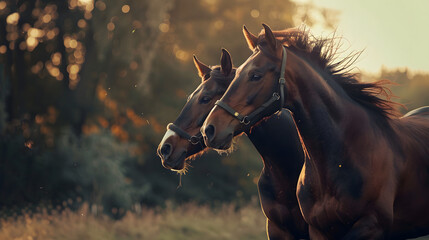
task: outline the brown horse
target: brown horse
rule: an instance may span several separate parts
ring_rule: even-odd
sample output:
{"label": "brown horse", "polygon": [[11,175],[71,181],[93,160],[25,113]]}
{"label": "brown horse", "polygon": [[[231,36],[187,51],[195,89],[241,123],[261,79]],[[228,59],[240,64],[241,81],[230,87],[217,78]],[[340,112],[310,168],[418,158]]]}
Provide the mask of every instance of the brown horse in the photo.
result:
{"label": "brown horse", "polygon": [[[264,25],[264,29],[257,37],[244,29],[244,35],[253,54],[237,69],[236,75],[225,94],[212,110],[201,129],[207,146],[216,148],[229,147],[229,134],[239,132],[248,127],[249,120],[255,121],[276,111],[263,115],[254,114],[263,104],[266,109],[269,103],[278,107],[283,106],[291,110],[309,157],[305,161],[298,184],[297,195],[303,216],[309,226],[310,238],[315,239],[402,239],[429,234],[429,107],[423,108],[399,118],[395,116],[394,104],[379,97],[380,93],[387,93],[381,82],[373,83],[361,83],[356,76],[346,71],[351,59],[347,58],[336,63],[332,62],[335,50],[331,39],[316,39],[303,30],[294,29],[272,32],[268,26]],[[279,103],[270,101],[274,96],[278,96]],[[290,137],[286,135],[275,141],[283,141]]]}
{"label": "brown horse", "polygon": [[[295,125],[289,111],[285,110],[275,116],[263,120],[250,131],[246,131],[248,136],[262,157],[264,166],[259,179],[258,186],[262,209],[267,218],[267,233],[270,239],[297,239],[308,238],[308,227],[301,214],[295,193],[297,182],[304,160],[304,155]],[[202,153],[206,147],[200,139],[198,134],[203,122],[213,106],[216,100],[220,99],[233,78],[235,74],[231,58],[227,51],[223,50],[220,66],[208,67],[194,58],[194,62],[202,81],[200,85],[190,96],[181,113],[174,123],[169,125],[168,129],[158,148],[158,154],[161,158],[164,166],[169,169],[173,169],[177,171],[183,171],[193,155]],[[290,136],[287,141],[275,141],[285,135]],[[191,141],[191,134],[195,136]],[[285,152],[288,157],[284,157]]]}

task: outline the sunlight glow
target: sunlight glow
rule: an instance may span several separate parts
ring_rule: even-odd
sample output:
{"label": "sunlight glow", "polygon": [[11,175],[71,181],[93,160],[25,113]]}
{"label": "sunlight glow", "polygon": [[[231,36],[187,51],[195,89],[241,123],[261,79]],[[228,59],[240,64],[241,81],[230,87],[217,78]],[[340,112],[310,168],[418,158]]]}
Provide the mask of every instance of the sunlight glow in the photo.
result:
{"label": "sunlight glow", "polygon": [[[429,53],[429,31],[427,31],[429,19],[429,1],[425,0],[401,1],[389,1],[385,0],[375,1],[368,0],[354,1],[328,0],[323,1],[319,0],[293,0],[299,4],[312,4],[318,7],[333,9],[339,11],[338,20],[331,30],[315,21],[311,29],[313,33],[317,36],[321,35],[325,36],[336,29],[337,36],[343,36],[345,40],[343,49],[348,50],[365,50],[356,63],[356,66],[365,71],[376,72],[380,71],[381,67],[385,66],[389,68],[406,67],[416,71],[429,71],[429,63],[428,59]],[[294,22],[299,26],[302,22],[306,23],[306,19]]]}

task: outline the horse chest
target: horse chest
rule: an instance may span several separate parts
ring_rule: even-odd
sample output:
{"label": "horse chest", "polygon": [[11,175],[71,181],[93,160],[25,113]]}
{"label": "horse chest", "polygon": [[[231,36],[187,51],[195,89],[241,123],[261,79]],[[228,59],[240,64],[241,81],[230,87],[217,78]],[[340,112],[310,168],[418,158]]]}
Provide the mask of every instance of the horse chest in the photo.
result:
{"label": "horse chest", "polygon": [[[297,195],[303,216],[309,224],[320,229],[326,229],[327,231],[340,232],[346,226],[352,224],[356,216],[359,212],[360,206],[356,205],[351,193],[342,189],[348,189],[350,184],[346,182],[346,185],[335,185],[335,182],[329,182],[321,181],[317,173],[312,172],[311,166],[306,165],[303,169],[298,184]],[[324,186],[326,185],[331,185],[328,187]]]}
{"label": "horse chest", "polygon": [[303,221],[299,210],[299,206],[296,197],[296,190],[297,189],[280,184],[279,179],[275,175],[270,172],[268,172],[264,169],[260,177],[258,184],[258,188],[260,196],[261,204],[264,213],[268,219],[273,222],[280,226],[284,225],[288,222]]}

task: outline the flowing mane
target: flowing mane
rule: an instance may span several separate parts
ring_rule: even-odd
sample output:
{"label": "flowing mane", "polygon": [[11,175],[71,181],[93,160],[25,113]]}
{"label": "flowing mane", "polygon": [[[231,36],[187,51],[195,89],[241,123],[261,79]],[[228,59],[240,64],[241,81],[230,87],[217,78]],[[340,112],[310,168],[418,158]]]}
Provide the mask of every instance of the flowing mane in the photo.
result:
{"label": "flowing mane", "polygon": [[[322,37],[318,38],[310,34],[309,30],[305,28],[291,28],[279,31],[273,31],[274,36],[283,44],[293,51],[309,60],[310,63],[320,69],[344,89],[344,90],[353,100],[375,113],[381,114],[384,118],[399,117],[399,112],[396,107],[401,104],[390,101],[393,93],[384,85],[392,83],[388,80],[382,80],[370,83],[362,82],[358,73],[351,73],[354,63],[362,52],[353,53],[342,59],[337,60],[337,52],[341,44],[336,36],[328,37]],[[264,29],[260,32],[258,42],[261,41],[264,35]]]}

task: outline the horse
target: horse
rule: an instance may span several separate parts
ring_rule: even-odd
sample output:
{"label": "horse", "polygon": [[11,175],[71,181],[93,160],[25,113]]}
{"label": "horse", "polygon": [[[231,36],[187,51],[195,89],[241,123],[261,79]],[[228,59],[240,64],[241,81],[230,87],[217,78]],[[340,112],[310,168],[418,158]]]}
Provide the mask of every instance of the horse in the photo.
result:
{"label": "horse", "polygon": [[[384,81],[369,83],[361,82],[358,75],[350,73],[349,69],[353,62],[353,56],[335,61],[336,46],[333,39],[312,37],[306,29],[294,28],[274,32],[264,23],[263,28],[258,36],[252,34],[244,27],[243,32],[252,54],[236,71],[236,75],[227,90],[207,117],[201,129],[205,144],[209,147],[223,149],[230,146],[230,134],[241,132],[254,122],[270,115],[282,108],[292,111],[306,156],[300,175],[296,192],[302,215],[308,224],[310,239],[403,239],[429,234],[429,106],[399,117],[396,103],[379,95],[391,96]],[[270,109],[269,114],[261,114],[259,109]],[[289,135],[284,135],[281,141],[287,141]]]}
{"label": "horse", "polygon": [[[271,117],[259,121],[257,125],[245,132],[260,154],[264,165],[258,183],[259,196],[262,209],[267,219],[266,225],[268,238],[272,240],[279,239],[308,239],[308,228],[301,214],[295,193],[297,181],[304,161],[304,155],[295,125],[289,111],[285,110]],[[166,132],[158,148],[158,153],[165,168],[183,172],[188,166],[190,159],[201,154],[207,149],[200,135],[198,134],[203,122],[216,101],[224,94],[235,74],[230,55],[226,50],[222,50],[221,65],[210,67],[204,64],[194,57],[194,62],[202,81],[195,91],[190,95],[182,111],[173,124],[169,124]],[[291,136],[287,141],[278,141],[285,135]],[[288,157],[283,157],[283,153],[287,153]],[[290,122],[286,125],[278,123]]]}

